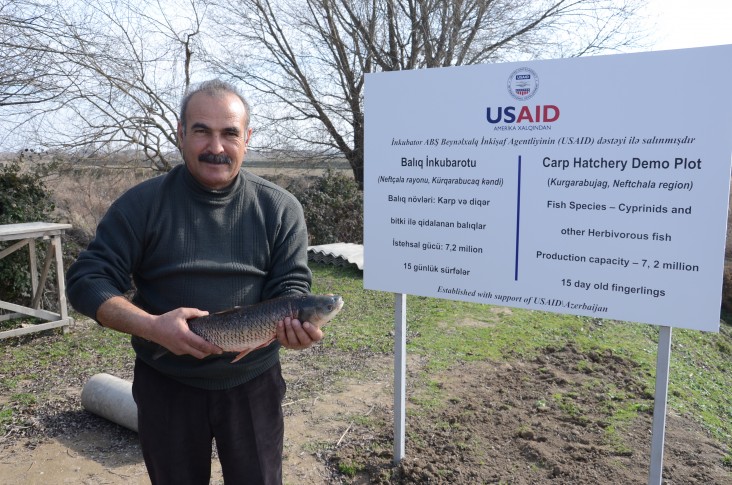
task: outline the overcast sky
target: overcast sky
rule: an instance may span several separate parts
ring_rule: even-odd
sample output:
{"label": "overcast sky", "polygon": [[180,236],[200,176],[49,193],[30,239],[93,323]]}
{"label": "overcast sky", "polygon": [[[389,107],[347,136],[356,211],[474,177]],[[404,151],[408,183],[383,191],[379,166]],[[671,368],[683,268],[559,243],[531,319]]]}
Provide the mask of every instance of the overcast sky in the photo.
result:
{"label": "overcast sky", "polygon": [[713,45],[732,44],[732,0],[649,0],[649,20],[656,19],[656,42],[652,50],[661,50],[708,46]]}
{"label": "overcast sky", "polygon": [[[647,0],[648,4],[646,12],[648,24],[645,26],[650,30],[652,38],[648,41],[648,47],[639,50],[666,50],[698,47],[727,44],[732,44],[732,0]],[[0,122],[0,146],[10,142],[2,136],[3,127]]]}

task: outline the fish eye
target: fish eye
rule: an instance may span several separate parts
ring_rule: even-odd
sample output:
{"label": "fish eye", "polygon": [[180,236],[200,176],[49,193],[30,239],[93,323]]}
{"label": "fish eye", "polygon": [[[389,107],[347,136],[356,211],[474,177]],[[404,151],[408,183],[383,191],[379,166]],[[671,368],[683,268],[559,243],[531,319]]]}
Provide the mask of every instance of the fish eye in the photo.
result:
{"label": "fish eye", "polygon": [[330,303],[327,307],[329,311],[332,311],[333,309],[333,305],[331,304]]}

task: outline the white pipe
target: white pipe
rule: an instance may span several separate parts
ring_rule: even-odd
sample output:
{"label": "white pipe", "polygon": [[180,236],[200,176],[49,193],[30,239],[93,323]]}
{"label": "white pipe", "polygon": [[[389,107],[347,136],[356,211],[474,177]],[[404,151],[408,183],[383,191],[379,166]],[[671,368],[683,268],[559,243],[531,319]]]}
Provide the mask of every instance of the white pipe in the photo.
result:
{"label": "white pipe", "polygon": [[91,412],[136,432],[138,431],[137,407],[132,395],[132,383],[114,376],[104,373],[93,375],[82,389],[81,399],[82,405],[86,410]]}

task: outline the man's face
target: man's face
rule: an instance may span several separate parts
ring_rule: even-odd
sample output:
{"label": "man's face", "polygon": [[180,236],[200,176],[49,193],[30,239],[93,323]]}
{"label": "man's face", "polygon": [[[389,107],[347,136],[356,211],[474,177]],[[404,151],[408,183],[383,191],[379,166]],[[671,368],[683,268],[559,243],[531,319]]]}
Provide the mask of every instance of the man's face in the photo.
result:
{"label": "man's face", "polygon": [[186,112],[185,128],[179,123],[178,134],[182,155],[188,169],[195,179],[207,188],[214,189],[222,189],[231,184],[237,175],[244,159],[252,130],[246,125],[247,113],[241,101],[233,92],[218,96],[212,96],[202,91],[193,95],[189,101]]}

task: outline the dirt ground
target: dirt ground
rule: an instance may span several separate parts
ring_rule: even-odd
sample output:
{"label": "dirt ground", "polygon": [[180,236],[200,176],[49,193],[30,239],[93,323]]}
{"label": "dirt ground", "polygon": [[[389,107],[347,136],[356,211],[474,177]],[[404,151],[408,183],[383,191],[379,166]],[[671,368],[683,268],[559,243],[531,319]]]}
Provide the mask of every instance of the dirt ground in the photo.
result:
{"label": "dirt ground", "polygon": [[[285,400],[286,424],[284,473],[286,485],[347,484],[640,484],[648,482],[653,398],[643,391],[638,368],[613,354],[582,354],[571,347],[549,349],[532,361],[464,363],[430,379],[430,385],[424,383],[422,360],[412,355],[408,359],[408,411],[405,456],[399,466],[393,466],[392,356],[358,354],[337,357],[340,367],[358,369],[359,379],[341,380],[324,367],[307,365],[328,351],[319,348],[283,354],[283,367],[289,390]],[[80,399],[83,383],[65,380],[62,373],[55,384],[55,399],[37,405],[25,426],[0,438],[0,484],[149,484],[135,433],[81,409]],[[668,485],[732,485],[732,469],[722,463],[728,451],[688,417],[668,413],[663,482]],[[609,421],[609,408],[631,404],[638,416],[621,423]],[[449,407],[430,405],[435,394],[448,399]],[[211,484],[223,483],[215,460]],[[118,372],[119,377],[130,379],[130,367]]]}

